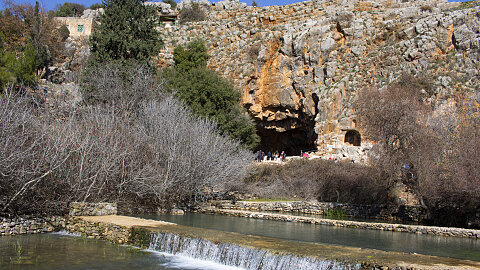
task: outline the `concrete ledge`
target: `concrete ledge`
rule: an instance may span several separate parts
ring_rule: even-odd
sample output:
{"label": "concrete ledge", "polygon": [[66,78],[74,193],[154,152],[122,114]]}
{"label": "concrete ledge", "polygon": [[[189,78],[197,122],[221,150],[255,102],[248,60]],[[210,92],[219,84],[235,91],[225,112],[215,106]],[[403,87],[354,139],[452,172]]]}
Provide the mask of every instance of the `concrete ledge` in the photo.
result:
{"label": "concrete ledge", "polygon": [[365,222],[342,220],[327,219],[314,217],[306,217],[272,213],[263,213],[247,211],[210,208],[202,210],[206,213],[212,213],[233,216],[271,220],[316,224],[333,226],[354,228],[389,231],[404,232],[442,236],[449,236],[473,238],[480,239],[480,230],[446,227],[425,226],[419,225],[413,225]]}

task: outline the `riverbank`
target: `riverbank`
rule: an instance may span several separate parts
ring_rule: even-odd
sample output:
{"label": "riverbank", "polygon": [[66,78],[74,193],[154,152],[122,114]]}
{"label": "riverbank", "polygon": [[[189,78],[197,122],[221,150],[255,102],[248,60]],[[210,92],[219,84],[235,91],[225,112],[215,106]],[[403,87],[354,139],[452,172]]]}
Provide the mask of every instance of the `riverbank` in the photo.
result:
{"label": "riverbank", "polygon": [[403,232],[421,234],[427,234],[439,236],[445,236],[462,237],[480,239],[480,230],[466,229],[461,228],[441,227],[417,225],[396,224],[373,222],[368,222],[345,220],[326,219],[326,218],[302,216],[298,216],[286,214],[259,212],[241,210],[221,209],[211,207],[202,209],[202,212],[207,213],[259,219],[274,220],[288,222],[293,222],[306,223],[360,229],[364,229],[388,231]]}

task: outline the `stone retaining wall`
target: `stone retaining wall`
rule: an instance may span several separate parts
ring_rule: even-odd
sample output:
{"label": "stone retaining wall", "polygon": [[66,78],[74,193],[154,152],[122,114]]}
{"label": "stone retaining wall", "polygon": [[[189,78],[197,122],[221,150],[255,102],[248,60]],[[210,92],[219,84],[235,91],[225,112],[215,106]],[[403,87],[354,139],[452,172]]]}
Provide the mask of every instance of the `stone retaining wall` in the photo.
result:
{"label": "stone retaining wall", "polygon": [[329,215],[334,211],[334,215],[338,214],[349,217],[373,219],[395,220],[400,221],[412,221],[417,222],[422,220],[425,213],[421,207],[409,206],[363,205],[356,205],[341,203],[312,202],[300,201],[278,202],[260,202],[238,201],[234,203],[231,201],[213,201],[210,206],[220,209],[225,209],[251,211],[261,211],[292,212],[308,214]]}
{"label": "stone retaining wall", "polygon": [[364,222],[341,220],[328,219],[312,217],[295,216],[282,214],[266,213],[253,212],[237,210],[231,210],[210,208],[212,209],[204,209],[203,212],[208,213],[220,214],[232,216],[281,221],[292,222],[307,223],[359,229],[366,229],[413,233],[422,234],[427,234],[441,236],[450,236],[472,238],[480,239],[480,230],[465,229],[461,228],[440,227],[416,225],[394,224],[384,223]]}
{"label": "stone retaining wall", "polygon": [[64,229],[69,232],[74,233],[79,233],[88,238],[101,239],[121,244],[127,243],[129,242],[130,232],[129,228],[126,227],[108,223],[93,222],[89,222],[76,217],[71,217],[73,218],[68,219],[67,223]]}
{"label": "stone retaining wall", "polygon": [[70,210],[69,215],[73,217],[76,216],[94,216],[113,215],[117,215],[117,203],[95,203],[75,202],[70,202]]}
{"label": "stone retaining wall", "polygon": [[53,216],[55,217],[41,218],[33,218],[28,217],[16,218],[6,218],[0,219],[0,235],[2,236],[11,235],[30,234],[50,232],[54,231],[57,228],[61,228],[65,226],[65,218],[61,217]]}

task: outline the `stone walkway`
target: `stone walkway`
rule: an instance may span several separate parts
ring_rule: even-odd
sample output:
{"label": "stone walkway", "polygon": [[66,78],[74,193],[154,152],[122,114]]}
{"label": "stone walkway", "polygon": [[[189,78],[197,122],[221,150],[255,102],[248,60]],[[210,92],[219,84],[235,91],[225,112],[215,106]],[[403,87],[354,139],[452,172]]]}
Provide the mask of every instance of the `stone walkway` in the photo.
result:
{"label": "stone walkway", "polygon": [[166,225],[176,225],[176,224],[168,222],[153,220],[139,218],[126,216],[112,215],[108,215],[104,216],[79,216],[79,218],[88,222],[95,223],[101,223],[112,224],[129,228],[134,227],[156,227]]}
{"label": "stone walkway", "polygon": [[365,222],[345,220],[338,220],[313,217],[299,216],[283,214],[235,210],[211,208],[203,209],[203,212],[210,213],[251,218],[292,222],[307,223],[333,226],[353,228],[378,230],[402,232],[416,233],[419,234],[428,234],[442,236],[449,236],[473,238],[480,239],[480,230],[446,227],[440,227],[416,225],[395,224],[372,222]]}

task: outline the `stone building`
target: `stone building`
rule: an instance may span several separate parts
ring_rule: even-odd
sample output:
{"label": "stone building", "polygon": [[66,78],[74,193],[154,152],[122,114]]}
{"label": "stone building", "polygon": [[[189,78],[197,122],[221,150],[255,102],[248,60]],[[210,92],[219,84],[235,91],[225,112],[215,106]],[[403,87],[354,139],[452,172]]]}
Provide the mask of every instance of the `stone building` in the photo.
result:
{"label": "stone building", "polygon": [[56,17],[55,19],[59,22],[64,25],[66,25],[70,32],[70,38],[87,38],[91,35],[92,31],[93,22],[93,18],[89,18],[67,17]]}

